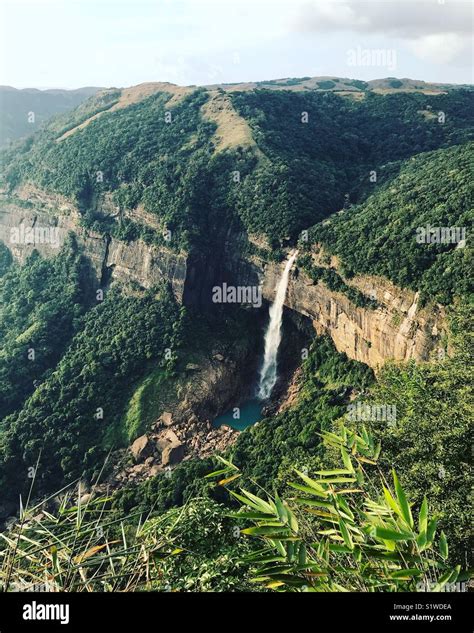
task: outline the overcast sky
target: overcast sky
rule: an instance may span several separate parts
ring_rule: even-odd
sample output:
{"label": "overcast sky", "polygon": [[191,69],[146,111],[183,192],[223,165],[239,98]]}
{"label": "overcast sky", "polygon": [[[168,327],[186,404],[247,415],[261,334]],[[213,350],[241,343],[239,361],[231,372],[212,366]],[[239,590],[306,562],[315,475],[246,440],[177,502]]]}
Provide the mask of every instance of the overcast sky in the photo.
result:
{"label": "overcast sky", "polygon": [[437,82],[473,83],[472,44],[473,5],[469,0],[100,0],[0,0],[1,39],[0,84],[27,87],[127,86],[146,81],[168,81],[180,84],[200,84],[262,80],[275,78],[325,75],[369,79],[389,76],[414,78]]}

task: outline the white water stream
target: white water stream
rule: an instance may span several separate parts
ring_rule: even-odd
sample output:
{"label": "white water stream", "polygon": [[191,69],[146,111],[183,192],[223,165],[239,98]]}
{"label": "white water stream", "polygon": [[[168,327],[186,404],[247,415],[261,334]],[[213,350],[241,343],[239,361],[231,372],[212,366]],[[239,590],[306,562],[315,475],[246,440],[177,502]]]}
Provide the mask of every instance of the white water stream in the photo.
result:
{"label": "white water stream", "polygon": [[270,318],[268,327],[265,336],[265,345],[264,358],[260,374],[259,384],[257,392],[258,398],[264,400],[270,396],[277,379],[277,358],[278,350],[281,340],[281,328],[284,302],[286,295],[290,270],[297,256],[297,250],[290,257],[286,263],[283,273],[277,285],[275,298],[270,308],[269,313]]}

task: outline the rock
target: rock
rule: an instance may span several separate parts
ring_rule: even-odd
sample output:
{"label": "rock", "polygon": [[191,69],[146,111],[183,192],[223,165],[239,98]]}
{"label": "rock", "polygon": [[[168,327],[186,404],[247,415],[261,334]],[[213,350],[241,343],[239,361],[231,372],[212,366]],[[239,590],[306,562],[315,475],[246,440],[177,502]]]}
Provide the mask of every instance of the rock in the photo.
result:
{"label": "rock", "polygon": [[153,456],[152,456],[145,458],[145,465],[150,466],[152,465],[154,460]]}
{"label": "rock", "polygon": [[155,476],[159,474],[161,470],[160,466],[158,465],[153,465],[149,471],[149,475],[151,476]]}
{"label": "rock", "polygon": [[168,429],[163,436],[163,439],[169,443],[173,444],[178,443],[180,443],[180,441],[176,434],[173,430],[169,429]]}
{"label": "rock", "polygon": [[79,501],[81,505],[86,505],[92,498],[92,494],[88,493],[85,493],[87,494],[83,494],[80,498]]}
{"label": "rock", "polygon": [[229,426],[224,424],[219,427],[221,432],[231,432],[232,430],[233,429]]}
{"label": "rock", "polygon": [[162,465],[165,466],[174,464],[178,463],[183,459],[185,446],[182,443],[169,445],[165,448],[162,453]]}
{"label": "rock", "polygon": [[197,371],[200,369],[199,365],[191,363],[188,363],[185,368],[188,371]]}
{"label": "rock", "polygon": [[142,435],[135,440],[131,446],[130,449],[135,460],[136,461],[141,461],[150,456],[153,451],[151,443],[146,435]]}
{"label": "rock", "polygon": [[160,419],[163,423],[167,427],[172,425],[173,423],[172,417],[172,413],[168,412],[164,412],[160,417]]}
{"label": "rock", "polygon": [[213,357],[214,359],[220,361],[218,362],[223,362],[225,359],[223,355],[219,353],[215,353]]}

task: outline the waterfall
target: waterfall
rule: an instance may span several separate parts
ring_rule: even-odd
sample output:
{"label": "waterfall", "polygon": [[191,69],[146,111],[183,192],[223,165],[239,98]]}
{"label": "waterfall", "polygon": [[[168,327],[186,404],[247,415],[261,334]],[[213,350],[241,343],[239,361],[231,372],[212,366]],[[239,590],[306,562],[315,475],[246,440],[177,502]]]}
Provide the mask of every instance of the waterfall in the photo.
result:
{"label": "waterfall", "polygon": [[290,257],[286,263],[283,273],[277,285],[275,298],[269,310],[269,322],[267,330],[265,334],[265,345],[264,358],[260,374],[259,384],[257,394],[258,398],[264,400],[270,396],[277,379],[277,356],[281,338],[281,327],[283,311],[283,306],[286,294],[290,270],[297,256],[297,250]]}

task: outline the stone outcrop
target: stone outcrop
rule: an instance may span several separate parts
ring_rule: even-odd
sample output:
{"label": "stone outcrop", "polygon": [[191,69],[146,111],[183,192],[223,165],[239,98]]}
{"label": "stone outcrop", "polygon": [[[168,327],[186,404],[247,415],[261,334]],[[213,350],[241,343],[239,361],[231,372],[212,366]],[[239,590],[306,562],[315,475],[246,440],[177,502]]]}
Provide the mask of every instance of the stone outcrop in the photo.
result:
{"label": "stone outcrop", "polygon": [[149,440],[146,435],[142,435],[135,440],[132,445],[130,449],[134,459],[138,462],[142,461],[147,458],[153,453],[153,449]]}
{"label": "stone outcrop", "polygon": [[[331,337],[338,351],[346,353],[348,357],[365,363],[376,370],[388,359],[403,361],[411,359],[428,360],[431,354],[439,349],[442,335],[446,332],[446,316],[443,307],[438,305],[420,306],[418,294],[410,290],[399,288],[384,278],[373,276],[362,275],[346,282],[355,287],[369,298],[374,298],[378,305],[375,309],[355,306],[345,294],[331,290],[321,281],[313,282],[303,270],[299,269],[297,262],[290,274],[285,306],[310,319],[318,335],[326,334]],[[274,300],[276,286],[281,275],[283,263],[267,262],[254,256],[234,263],[231,273],[236,285],[261,285],[263,297],[268,301]]]}
{"label": "stone outcrop", "polygon": [[[56,256],[69,232],[73,232],[79,245],[90,261],[97,286],[112,280],[137,283],[144,288],[149,288],[164,280],[170,283],[174,294],[180,303],[183,299],[184,285],[187,273],[187,255],[167,248],[147,244],[141,240],[126,242],[83,228],[80,224],[80,213],[75,205],[58,194],[48,194],[32,186],[26,186],[16,193],[20,199],[36,206],[22,206],[16,201],[0,200],[0,240],[7,245],[15,259],[23,263],[35,248],[44,257]],[[35,244],[12,241],[12,231],[22,226],[28,228],[40,227],[46,238]]]}
{"label": "stone outcrop", "polygon": [[[105,237],[81,227],[79,211],[72,202],[59,195],[46,193],[28,184],[14,194],[24,202],[23,206],[7,199],[0,203],[0,237],[12,251],[13,256],[23,262],[34,247],[46,257],[58,254],[57,244],[16,244],[11,242],[11,229],[22,225],[29,226],[56,227],[62,240],[70,230],[76,234],[78,243],[90,260],[98,284],[113,280],[136,283],[147,289],[163,279],[169,282],[178,301],[202,306],[210,302],[212,285],[223,281],[242,286],[261,285],[264,299],[272,302],[282,265],[258,256],[242,256],[247,239],[244,235],[227,232],[223,239],[222,252],[215,253],[211,262],[210,255],[193,253],[189,255],[178,253],[164,247],[151,246],[140,240],[126,242],[110,237]],[[321,281],[314,283],[298,266],[297,261],[290,277],[285,306],[310,319],[317,333],[329,335],[339,351],[376,369],[389,359],[402,360],[427,360],[440,346],[440,338],[446,330],[444,309],[439,306],[420,307],[417,294],[409,290],[398,288],[383,278],[371,276],[361,276],[347,282],[355,286],[365,295],[376,298],[379,307],[374,309],[355,306],[345,294],[329,290]],[[199,381],[199,367],[190,363],[187,369]],[[105,200],[102,205],[112,214],[111,200]],[[146,220],[146,213],[141,209],[142,219]],[[224,364],[220,354],[215,359]],[[262,252],[262,244],[255,243]]]}

